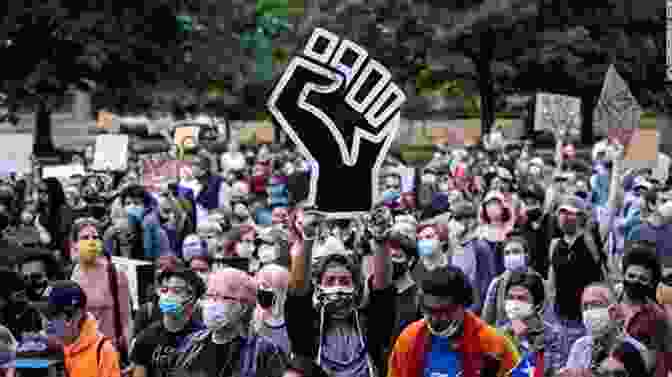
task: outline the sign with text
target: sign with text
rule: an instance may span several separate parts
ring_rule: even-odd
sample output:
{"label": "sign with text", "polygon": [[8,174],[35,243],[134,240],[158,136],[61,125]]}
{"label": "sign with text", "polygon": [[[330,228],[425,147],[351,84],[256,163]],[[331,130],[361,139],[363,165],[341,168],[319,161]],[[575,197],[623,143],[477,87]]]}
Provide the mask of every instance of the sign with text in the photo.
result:
{"label": "sign with text", "polygon": [[555,135],[560,135],[574,137],[580,136],[581,120],[581,102],[580,98],[562,95],[546,93],[538,93],[536,98],[535,115],[535,121],[534,126],[537,131],[545,130],[551,132]]}
{"label": "sign with text", "polygon": [[19,174],[26,174],[30,173],[32,169],[31,165],[33,150],[33,134],[3,134],[0,138],[0,161],[13,161],[16,163],[11,167],[15,169],[13,172]]}
{"label": "sign with text", "polygon": [[632,139],[625,152],[624,165],[625,168],[641,169],[648,168],[655,169],[658,164],[658,155],[659,135],[657,130],[651,129],[640,129],[633,133]]}
{"label": "sign with text", "polygon": [[129,135],[118,135],[106,134],[104,135],[98,135],[96,139],[94,159],[91,169],[95,171],[109,170],[114,171],[124,171],[127,167],[129,144]]}
{"label": "sign with text", "polygon": [[[406,100],[406,96],[397,84],[393,82],[391,72],[375,59],[371,58],[366,50],[355,42],[342,38],[322,28],[316,28],[299,54],[292,58],[284,73],[274,87],[266,105],[274,119],[297,146],[301,154],[313,164],[319,165],[319,171],[311,174],[309,196],[306,203],[332,218],[349,218],[370,210],[379,198],[378,183],[379,171],[399,128],[401,106]],[[345,201],[339,188],[350,183],[356,183],[357,192],[351,192]]]}
{"label": "sign with text", "polygon": [[618,73],[612,64],[606,74],[600,97],[594,111],[593,119],[595,135],[602,136],[608,136],[617,140],[624,146],[628,146],[634,133],[640,126],[640,118],[642,110],[638,102],[631,92],[626,82]]}
{"label": "sign with text", "polygon": [[132,305],[133,309],[137,311],[141,304],[149,300],[148,293],[148,288],[152,285],[154,276],[154,265],[150,262],[131,259],[123,257],[112,256],[112,261],[118,271],[123,271],[127,276],[129,284],[129,293],[131,297]]}

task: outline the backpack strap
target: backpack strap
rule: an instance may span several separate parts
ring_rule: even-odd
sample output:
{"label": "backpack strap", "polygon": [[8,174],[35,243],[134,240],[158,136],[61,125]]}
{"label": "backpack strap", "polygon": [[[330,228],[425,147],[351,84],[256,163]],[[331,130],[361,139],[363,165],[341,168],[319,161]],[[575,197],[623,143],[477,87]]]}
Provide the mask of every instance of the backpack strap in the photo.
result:
{"label": "backpack strap", "polygon": [[104,344],[108,342],[111,342],[111,339],[107,337],[103,336],[98,340],[96,348],[96,352],[97,358],[96,357],[97,362],[97,366],[100,366],[102,350]]}

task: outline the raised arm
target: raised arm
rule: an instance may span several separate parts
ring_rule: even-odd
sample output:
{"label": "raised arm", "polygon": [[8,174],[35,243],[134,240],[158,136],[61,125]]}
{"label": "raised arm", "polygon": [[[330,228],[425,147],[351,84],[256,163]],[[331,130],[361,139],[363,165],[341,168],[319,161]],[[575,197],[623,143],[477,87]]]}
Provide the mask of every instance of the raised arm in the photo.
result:
{"label": "raised arm", "polygon": [[297,239],[291,247],[291,264],[289,288],[296,295],[305,295],[309,293],[311,288],[311,269],[312,251],[321,218],[313,214],[306,214],[304,219],[303,224],[295,224],[298,235]]}

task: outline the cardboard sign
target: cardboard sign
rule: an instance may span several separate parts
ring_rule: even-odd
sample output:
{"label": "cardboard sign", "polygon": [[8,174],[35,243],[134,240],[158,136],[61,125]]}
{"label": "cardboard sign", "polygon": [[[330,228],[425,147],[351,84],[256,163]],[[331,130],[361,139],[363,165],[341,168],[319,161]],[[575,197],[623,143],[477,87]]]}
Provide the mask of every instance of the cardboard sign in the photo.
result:
{"label": "cardboard sign", "polygon": [[[310,192],[306,205],[315,206],[318,211],[335,218],[349,218],[370,210],[379,197],[378,185],[379,171],[399,128],[400,118],[399,109],[406,100],[406,96],[397,84],[391,81],[391,72],[379,62],[371,58],[365,49],[352,41],[344,39],[322,28],[316,28],[299,55],[292,58],[281,78],[275,85],[267,103],[268,108],[274,120],[298,147],[301,154],[308,160],[320,167],[319,171],[311,173]],[[346,198],[342,197],[345,186],[351,189]]]}
{"label": "cardboard sign", "polygon": [[179,127],[175,129],[174,142],[176,145],[180,145],[186,148],[194,148],[198,144],[197,139],[199,127],[191,126],[184,127]]}
{"label": "cardboard sign", "polygon": [[633,134],[631,141],[625,152],[624,164],[625,168],[641,169],[648,168],[655,169],[658,164],[659,155],[658,150],[658,131],[651,129],[641,129]]}
{"label": "cardboard sign", "polygon": [[255,138],[257,144],[272,144],[274,140],[274,130],[272,126],[262,126],[255,129]]}
{"label": "cardboard sign", "polygon": [[111,129],[113,126],[114,118],[114,114],[111,113],[106,111],[99,111],[98,114],[96,125],[97,128],[102,129]]}
{"label": "cardboard sign", "polygon": [[154,265],[150,262],[131,259],[123,257],[112,256],[112,261],[118,271],[123,271],[127,276],[129,283],[129,293],[131,297],[133,310],[138,310],[141,304],[149,300],[151,296],[148,296],[148,288],[153,284],[154,278]]}
{"label": "cardboard sign", "polygon": [[556,135],[568,135],[573,137],[580,136],[581,118],[581,102],[580,98],[548,93],[538,93],[537,96],[535,110],[535,130],[541,131],[545,130],[551,132]]}
{"label": "cardboard sign", "polygon": [[78,174],[84,176],[86,175],[86,170],[83,164],[69,164],[67,165],[44,166],[42,170],[42,177],[45,178],[53,177],[59,179],[67,179],[73,176]]}
{"label": "cardboard sign", "polygon": [[91,169],[100,171],[104,170],[123,171],[127,169],[128,154],[129,146],[129,135],[118,135],[106,134],[104,135],[97,135],[96,140],[94,159]]}
{"label": "cardboard sign", "polygon": [[632,94],[627,84],[624,80],[618,73],[612,64],[607,71],[599,100],[594,110],[593,121],[596,136],[609,136],[618,139],[622,145],[627,146],[630,142],[635,130],[639,128],[641,113],[641,107],[636,99]]}
{"label": "cardboard sign", "polygon": [[3,134],[0,138],[0,161],[15,161],[14,173],[21,174],[28,174],[32,171],[31,162],[31,157],[33,153],[33,134]]}

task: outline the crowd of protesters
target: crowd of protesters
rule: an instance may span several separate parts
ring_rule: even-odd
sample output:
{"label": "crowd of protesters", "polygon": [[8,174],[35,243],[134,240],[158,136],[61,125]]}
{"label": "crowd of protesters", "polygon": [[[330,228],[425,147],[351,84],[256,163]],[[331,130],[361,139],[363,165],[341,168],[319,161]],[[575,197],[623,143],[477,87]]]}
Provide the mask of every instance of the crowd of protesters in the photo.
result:
{"label": "crowd of protesters", "polygon": [[[38,165],[30,175],[5,177],[0,184],[0,324],[0,369],[5,376],[29,375],[16,361],[39,357],[61,358],[67,377],[269,376],[408,377],[517,377],[625,377],[672,377],[672,200],[667,171],[662,178],[650,169],[625,169],[623,147],[611,138],[595,145],[591,161],[580,158],[562,139],[550,159],[534,151],[530,144],[493,142],[439,151],[410,186],[404,164],[390,156],[381,170],[381,201],[363,216],[333,220],[305,205],[313,166],[291,146],[242,146],[233,141],[222,155],[196,148],[190,156],[191,177],[165,178],[157,192],[144,184],[143,155],[129,155],[128,170],[42,179]],[[129,276],[111,261],[113,256],[151,262],[156,275],[137,306]],[[357,195],[357,182],[348,182],[341,200]]]}

